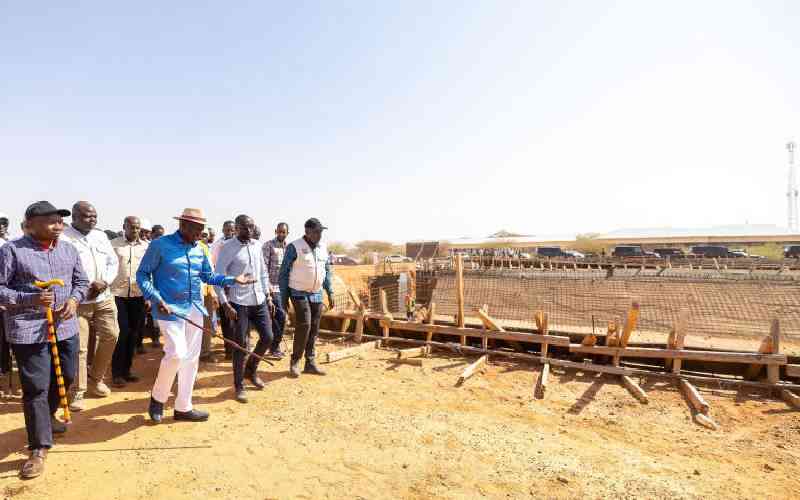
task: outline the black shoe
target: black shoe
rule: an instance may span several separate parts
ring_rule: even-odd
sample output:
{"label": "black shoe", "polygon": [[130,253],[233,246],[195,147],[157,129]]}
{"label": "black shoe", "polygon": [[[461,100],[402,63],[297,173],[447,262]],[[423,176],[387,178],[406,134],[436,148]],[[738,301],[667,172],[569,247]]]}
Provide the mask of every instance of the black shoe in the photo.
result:
{"label": "black shoe", "polygon": [[162,421],[164,404],[157,401],[151,396],[148,413],[152,421],[157,424]]}
{"label": "black shoe", "polygon": [[235,398],[237,402],[243,403],[247,403],[248,401],[247,394],[245,390],[246,389],[237,389],[236,392]]}
{"label": "black shoe", "polygon": [[128,382],[134,383],[140,381],[140,377],[136,374],[134,373],[130,373],[123,378]]}
{"label": "black shoe", "polygon": [[268,356],[276,359],[279,360],[283,359],[285,357],[285,353],[283,352],[282,352],[279,348],[274,350],[270,350]]}
{"label": "black shoe", "polygon": [[297,361],[293,361],[290,366],[289,372],[289,376],[292,378],[299,378],[300,376],[300,362],[299,360]]}
{"label": "black shoe", "polygon": [[200,422],[207,421],[209,417],[209,413],[199,410],[193,409],[187,412],[174,411],[174,420],[179,421],[183,421]]}
{"label": "black shoe", "polygon": [[122,388],[126,386],[127,382],[127,381],[125,377],[115,376],[112,380],[112,386],[116,388]]}
{"label": "black shoe", "polygon": [[326,372],[322,370],[313,362],[306,362],[305,367],[303,373],[316,375],[321,376],[325,376]]}
{"label": "black shoe", "polygon": [[51,416],[51,426],[53,434],[62,434],[67,432],[67,425],[63,422],[59,420],[54,416]]}
{"label": "black shoe", "polygon": [[265,384],[258,375],[256,370],[248,370],[245,374],[245,376],[257,390],[262,390],[265,388]]}

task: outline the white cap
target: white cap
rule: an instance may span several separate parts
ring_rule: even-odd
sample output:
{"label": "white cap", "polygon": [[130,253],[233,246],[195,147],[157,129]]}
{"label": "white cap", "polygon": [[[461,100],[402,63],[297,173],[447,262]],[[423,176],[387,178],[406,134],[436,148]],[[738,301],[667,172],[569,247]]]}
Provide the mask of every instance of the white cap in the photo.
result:
{"label": "white cap", "polygon": [[2,212],[0,212],[0,219],[6,219],[10,220],[9,216],[6,214]]}
{"label": "white cap", "polygon": [[152,231],[152,224],[149,219],[145,218],[140,218],[140,228],[148,231]]}

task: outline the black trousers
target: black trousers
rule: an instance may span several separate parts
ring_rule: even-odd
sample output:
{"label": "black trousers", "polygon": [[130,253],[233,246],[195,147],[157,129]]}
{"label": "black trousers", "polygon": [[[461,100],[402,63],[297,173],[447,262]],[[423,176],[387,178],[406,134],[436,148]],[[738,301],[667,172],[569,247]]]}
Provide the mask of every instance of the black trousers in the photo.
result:
{"label": "black trousers", "polygon": [[152,342],[156,344],[160,343],[160,330],[157,322],[153,320],[152,314],[146,314],[144,320],[143,326],[136,335],[136,347],[142,347],[145,335],[149,336]]}
{"label": "black trousers", "polygon": [[[225,310],[221,304],[218,309],[218,316],[223,335],[224,338],[235,341],[234,330],[234,326],[230,320],[226,317]],[[227,343],[224,343],[224,347],[226,356],[231,355],[234,349],[230,347]]]}
{"label": "black trousers", "polygon": [[294,363],[300,360],[304,354],[307,362],[313,363],[315,358],[315,343],[319,333],[319,328],[322,309],[322,303],[314,303],[305,298],[290,297],[295,311],[296,321],[291,362]]}
{"label": "black trousers", "polygon": [[138,341],[143,334],[145,319],[145,303],[143,297],[115,297],[117,309],[118,323],[120,332],[114,352],[111,365],[113,377],[124,377],[129,376]]}
{"label": "black trousers", "polygon": [[[231,302],[232,307],[237,311],[237,320],[234,326],[234,341],[243,347],[249,350],[250,325],[254,326],[259,336],[259,340],[253,352],[262,357],[271,345],[272,339],[271,319],[266,302],[262,304],[254,306],[241,305]],[[255,357],[250,357],[245,370],[246,354],[234,348],[233,357],[234,387],[238,390],[242,389],[245,373],[256,370],[259,362]]]}
{"label": "black trousers", "polygon": [[286,312],[283,308],[283,301],[279,292],[273,292],[273,303],[275,308],[275,312],[272,316],[272,321],[273,341],[270,351],[278,351],[280,348],[280,344],[283,338],[284,331],[286,320]]}
{"label": "black trousers", "polygon": [[[18,365],[23,394],[23,408],[28,440],[29,449],[50,448],[53,444],[51,417],[55,414],[60,405],[60,401],[50,346],[47,342],[34,344],[11,344]],[[62,373],[67,391],[71,385],[77,372],[78,364],[79,336],[77,335],[57,343]]]}

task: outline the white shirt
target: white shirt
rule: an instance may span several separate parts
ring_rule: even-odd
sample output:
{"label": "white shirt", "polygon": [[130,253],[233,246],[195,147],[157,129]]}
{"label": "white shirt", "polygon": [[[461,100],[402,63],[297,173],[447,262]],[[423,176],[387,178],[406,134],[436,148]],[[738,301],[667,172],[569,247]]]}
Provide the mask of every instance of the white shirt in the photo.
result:
{"label": "white shirt", "polygon": [[224,304],[229,301],[240,305],[251,306],[263,304],[267,298],[270,288],[268,273],[259,244],[256,240],[251,240],[244,244],[235,237],[226,241],[219,252],[215,271],[226,276],[237,276],[241,274],[250,274],[256,279],[255,283],[248,285],[235,284],[229,287],[227,297],[223,287],[217,287],[219,303]]}
{"label": "white shirt", "polygon": [[118,259],[105,233],[96,229],[91,230],[86,236],[71,226],[67,226],[64,231],[62,237],[77,249],[85,272],[90,283],[101,280],[110,285],[104,292],[95,298],[84,300],[83,304],[103,302],[112,298],[110,286],[116,277],[118,272]]}
{"label": "white shirt", "polygon": [[221,249],[224,244],[234,238],[234,237],[225,240],[223,235],[217,239],[211,244],[210,249],[212,264],[215,266]]}

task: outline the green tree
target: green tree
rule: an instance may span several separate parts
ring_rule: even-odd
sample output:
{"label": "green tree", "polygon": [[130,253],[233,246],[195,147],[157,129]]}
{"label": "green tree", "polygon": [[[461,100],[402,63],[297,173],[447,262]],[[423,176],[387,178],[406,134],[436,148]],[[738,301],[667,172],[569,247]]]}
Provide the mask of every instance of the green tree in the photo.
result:
{"label": "green tree", "polygon": [[346,254],[350,251],[350,247],[347,243],[338,241],[333,241],[335,242],[330,242],[327,246],[329,253],[335,254],[339,255]]}

